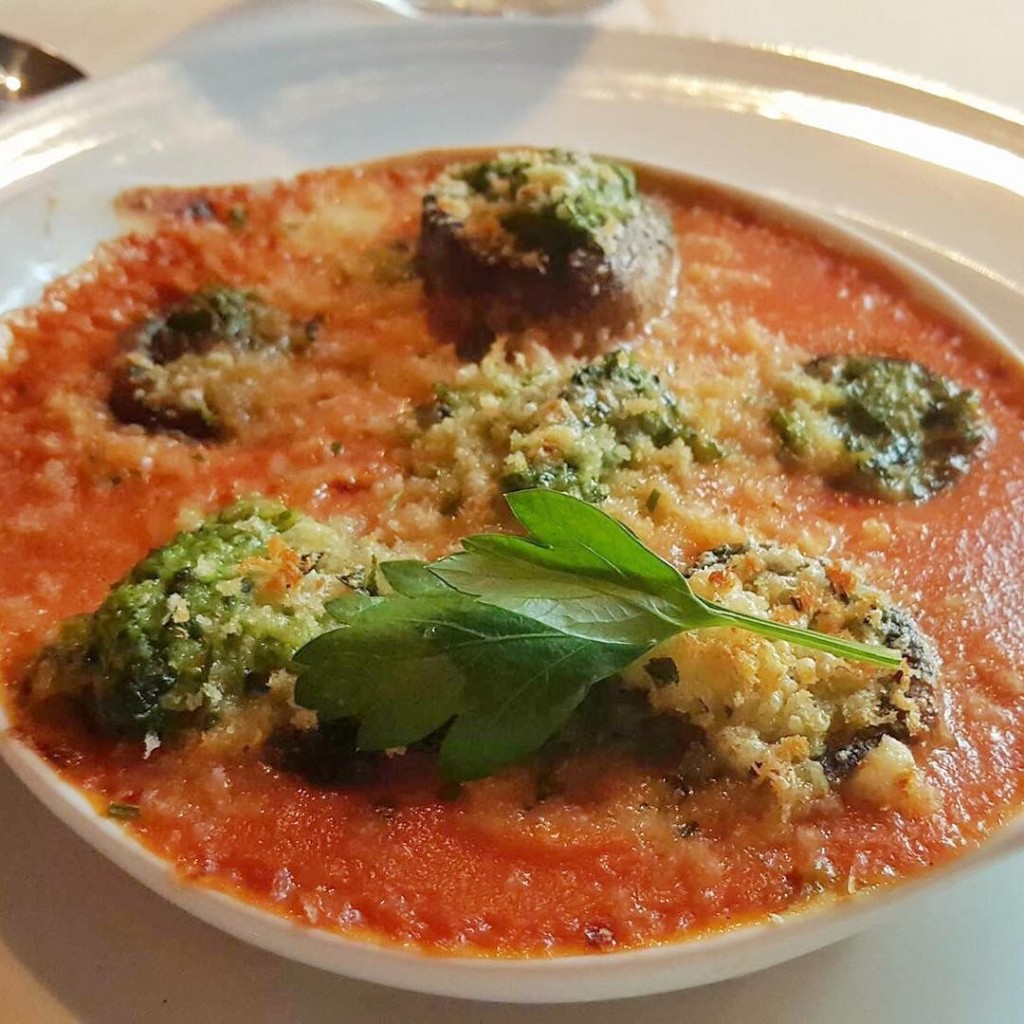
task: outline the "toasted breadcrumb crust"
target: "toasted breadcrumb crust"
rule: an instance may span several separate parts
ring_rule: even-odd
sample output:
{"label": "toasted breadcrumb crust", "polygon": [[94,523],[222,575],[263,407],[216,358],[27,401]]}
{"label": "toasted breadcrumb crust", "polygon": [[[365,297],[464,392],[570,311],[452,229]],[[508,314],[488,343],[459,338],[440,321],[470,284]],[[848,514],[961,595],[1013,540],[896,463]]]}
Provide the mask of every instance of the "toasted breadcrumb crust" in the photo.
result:
{"label": "toasted breadcrumb crust", "polygon": [[450,165],[438,176],[429,192],[439,212],[459,226],[455,229],[481,249],[501,259],[534,267],[550,265],[556,255],[542,245],[530,246],[524,242],[523,225],[517,224],[517,215],[527,214],[548,219],[552,235],[560,229],[577,237],[579,244],[595,247],[610,255],[619,247],[629,221],[641,212],[642,202],[637,193],[635,179],[629,168],[580,153],[526,149],[500,153],[493,161]]}
{"label": "toasted breadcrumb crust", "polygon": [[[534,345],[527,351],[509,352],[501,342],[481,361],[461,368],[452,384],[441,387],[435,401],[417,410],[409,456],[410,475],[438,496],[439,506],[453,511],[465,504],[477,508],[498,502],[500,492],[546,485],[598,502],[620,486],[619,470],[627,468],[685,476],[696,451],[702,455],[715,442],[689,425],[685,406],[641,362],[623,352],[607,356],[600,365],[556,358],[546,346]],[[579,396],[581,375],[610,361],[647,377],[648,387],[617,387],[614,382]],[[617,429],[617,423],[629,423],[631,430]]]}
{"label": "toasted breadcrumb crust", "polygon": [[[663,643],[624,673],[626,685],[644,690],[656,711],[682,716],[701,730],[708,748],[725,770],[769,787],[784,810],[795,810],[830,794],[832,786],[845,780],[886,739],[901,745],[924,736],[935,718],[934,690],[940,665],[933,644],[889,596],[863,582],[856,570],[830,560],[808,558],[796,550],[760,545],[721,548],[704,555],[687,573],[696,594],[732,609],[792,625],[900,649],[905,664],[893,673],[735,629],[716,628],[683,633]],[[870,787],[861,785],[859,792],[890,801],[898,799],[894,790],[883,795],[881,780]],[[676,669],[673,680],[661,669],[662,659],[670,659]],[[872,761],[875,780],[881,779],[882,755]]]}
{"label": "toasted breadcrumb crust", "polygon": [[126,330],[121,337],[122,353],[112,366],[109,405],[114,416],[123,423],[137,423],[151,430],[175,430],[197,439],[224,439],[241,433],[249,421],[262,413],[261,397],[286,368],[285,361],[315,339],[319,322],[296,323],[267,304],[255,292],[209,285],[170,304]]}

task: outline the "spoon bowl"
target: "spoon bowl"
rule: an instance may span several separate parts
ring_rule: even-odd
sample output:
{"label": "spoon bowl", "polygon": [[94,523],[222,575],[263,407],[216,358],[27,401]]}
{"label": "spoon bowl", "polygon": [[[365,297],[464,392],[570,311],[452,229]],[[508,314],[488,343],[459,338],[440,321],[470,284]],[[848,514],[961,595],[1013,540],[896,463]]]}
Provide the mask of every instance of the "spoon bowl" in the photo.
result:
{"label": "spoon bowl", "polygon": [[82,71],[56,54],[28,42],[0,34],[0,110],[11,105],[23,102],[33,97],[86,77]]}

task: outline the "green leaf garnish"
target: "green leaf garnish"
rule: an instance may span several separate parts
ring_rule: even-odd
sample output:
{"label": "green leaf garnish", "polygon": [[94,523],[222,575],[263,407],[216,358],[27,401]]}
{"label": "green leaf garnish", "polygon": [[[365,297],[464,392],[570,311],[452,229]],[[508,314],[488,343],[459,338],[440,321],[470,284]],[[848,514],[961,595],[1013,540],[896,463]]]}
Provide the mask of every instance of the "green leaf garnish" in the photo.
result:
{"label": "green leaf garnish", "polygon": [[395,594],[384,598],[355,595],[332,602],[328,609],[341,625],[300,648],[294,659],[299,669],[295,701],[318,712],[321,719],[352,718],[359,721],[358,747],[377,750],[410,745],[447,725],[439,756],[440,773],[451,782],[483,777],[535,751],[563,725],[594,683],[625,668],[660,642],[683,630],[730,626],[888,668],[901,665],[899,652],[793,627],[720,607],[695,596],[683,574],[644,546],[629,529],[588,503],[555,491],[536,489],[506,495],[511,510],[530,536],[478,535],[463,540],[463,551],[429,565],[411,561],[384,562],[380,569]]}
{"label": "green leaf garnish", "polygon": [[353,592],[352,594],[334,599],[326,604],[325,608],[332,618],[343,624],[350,624],[356,616],[376,605],[383,603],[386,599],[382,597]]}
{"label": "green leaf garnish", "polygon": [[481,777],[536,749],[563,723],[592,683],[625,667],[643,653],[647,646],[589,642],[497,607],[475,601],[438,584],[446,593],[408,597],[400,595],[364,609],[349,625],[322,635],[299,650],[294,659],[300,670],[295,693],[296,703],[316,709],[321,719],[356,718],[360,723],[356,744],[364,750],[406,746],[432,733],[457,715],[468,722],[450,730],[441,748],[441,773],[453,780]]}
{"label": "green leaf garnish", "polygon": [[538,622],[491,605],[470,600],[457,617],[440,628],[437,638],[467,682],[461,707],[440,748],[439,768],[444,777],[454,780],[484,777],[536,750],[563,724],[595,682],[624,668],[646,650],[646,645],[608,644],[572,636]]}
{"label": "green leaf garnish", "polygon": [[441,593],[451,596],[451,589],[427,568],[425,563],[413,560],[398,560],[381,563],[379,567],[386,581],[396,593],[408,597],[418,597]]}
{"label": "green leaf garnish", "polygon": [[439,623],[465,601],[457,595],[447,602],[426,598],[393,597],[365,606],[343,627],[320,635],[297,652],[294,659],[300,670],[295,693],[296,703],[316,710],[321,719],[356,718],[360,723],[356,744],[362,749],[385,749],[409,745],[444,725],[461,707],[463,678],[433,635]]}
{"label": "green leaf garnish", "polygon": [[431,564],[430,571],[456,590],[488,603],[529,616],[572,635],[607,642],[653,645],[685,629],[717,624],[707,606],[693,595],[677,570],[644,546],[627,528],[591,504],[558,492],[537,489],[506,494],[509,506],[533,539],[501,535],[479,535],[463,540],[464,551]]}

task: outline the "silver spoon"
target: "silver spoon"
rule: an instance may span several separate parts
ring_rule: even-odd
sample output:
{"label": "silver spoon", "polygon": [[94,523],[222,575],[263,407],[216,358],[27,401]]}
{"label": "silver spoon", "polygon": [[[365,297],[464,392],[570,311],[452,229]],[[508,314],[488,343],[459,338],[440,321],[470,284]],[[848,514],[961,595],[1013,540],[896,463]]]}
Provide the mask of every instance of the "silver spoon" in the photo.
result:
{"label": "silver spoon", "polygon": [[27,42],[0,34],[0,110],[85,77],[83,72],[57,55]]}

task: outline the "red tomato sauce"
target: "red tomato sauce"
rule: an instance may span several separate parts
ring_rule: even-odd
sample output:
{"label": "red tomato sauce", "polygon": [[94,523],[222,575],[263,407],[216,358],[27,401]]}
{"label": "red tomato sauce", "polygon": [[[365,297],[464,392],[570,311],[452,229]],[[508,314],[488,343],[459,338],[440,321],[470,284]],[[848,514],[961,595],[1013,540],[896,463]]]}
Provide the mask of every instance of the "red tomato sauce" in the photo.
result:
{"label": "red tomato sauce", "polygon": [[[378,782],[364,788],[318,788],[268,765],[256,749],[226,760],[201,745],[164,747],[145,759],[140,745],[99,739],[67,709],[41,710],[19,700],[25,665],[65,617],[95,608],[113,583],[149,549],[170,539],[183,508],[208,512],[252,491],[278,496],[318,517],[344,513],[369,528],[387,519],[377,484],[402,472],[394,426],[458,368],[454,351],[431,336],[418,282],[385,289],[363,277],[331,249],[330,230],[310,214],[346,200],[373,213],[372,223],[341,225],[348,255],[386,241],[415,244],[422,185],[451,156],[429,155],[318,173],[266,188],[228,187],[189,192],[139,191],[123,204],[152,223],[103,247],[83,272],[49,286],[42,303],[9,321],[13,339],[0,390],[0,549],[0,671],[19,734],[103,809],[112,801],[137,804],[141,814],[123,826],[185,876],[313,926],[436,952],[511,956],[630,948],[670,941],[907,878],[975,847],[1018,812],[1024,790],[1024,576],[1024,374],[1011,356],[912,302],[889,275],[710,197],[665,174],[647,179],[672,211],[681,246],[680,302],[658,358],[703,381],[730,373],[741,353],[734,336],[708,333],[708,310],[727,309],[732,323],[750,319],[808,353],[865,352],[911,357],[979,391],[998,440],[958,484],[921,505],[889,505],[836,492],[810,476],[784,470],[760,421],[738,426],[740,465],[705,469],[700,493],[764,535],[791,541],[809,524],[911,604],[942,653],[943,726],[915,749],[918,762],[944,799],[940,813],[919,819],[846,801],[796,821],[779,820],[744,781],[722,779],[681,798],[698,828],[682,836],[658,812],[667,784],[626,759],[581,758],[571,800],[539,801],[523,768],[442,795],[427,756],[394,757]],[[304,363],[272,395],[273,416],[244,438],[214,446],[117,425],[106,412],[108,369],[123,329],[174,296],[212,281],[255,287],[295,316],[323,316],[323,334]],[[669,521],[643,537],[672,558],[693,555],[693,542]],[[430,554],[452,550],[460,537],[500,523],[455,519],[426,544]],[[867,518],[892,539],[880,548],[863,529]],[[742,482],[755,469],[765,477],[754,490]]]}

